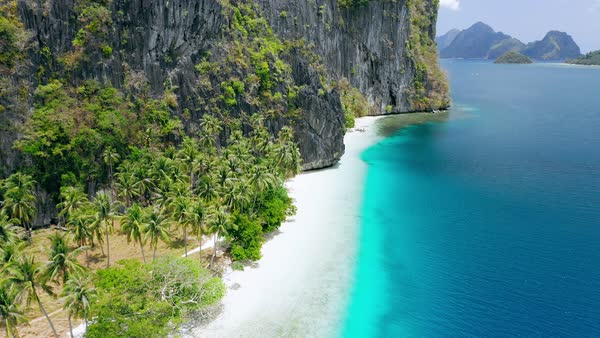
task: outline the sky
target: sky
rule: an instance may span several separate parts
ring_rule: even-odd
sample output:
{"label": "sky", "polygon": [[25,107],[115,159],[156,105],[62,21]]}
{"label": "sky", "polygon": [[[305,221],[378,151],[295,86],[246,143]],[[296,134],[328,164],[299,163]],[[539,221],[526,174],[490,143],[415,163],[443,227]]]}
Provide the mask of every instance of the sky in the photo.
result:
{"label": "sky", "polygon": [[557,30],[564,31],[571,35],[584,52],[600,50],[600,0],[440,0],[440,9],[437,28],[439,36],[454,28],[464,29],[479,21],[486,23],[496,30],[512,36],[526,43],[542,39],[549,30]]}

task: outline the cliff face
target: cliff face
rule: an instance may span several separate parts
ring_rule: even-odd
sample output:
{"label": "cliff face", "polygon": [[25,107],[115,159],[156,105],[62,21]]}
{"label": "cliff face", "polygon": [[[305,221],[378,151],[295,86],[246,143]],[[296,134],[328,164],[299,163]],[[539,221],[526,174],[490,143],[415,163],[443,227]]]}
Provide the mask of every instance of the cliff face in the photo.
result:
{"label": "cliff face", "polygon": [[[34,88],[58,78],[76,87],[89,79],[113,86],[128,96],[143,94],[159,96],[167,89],[177,95],[177,103],[171,113],[181,118],[187,133],[196,133],[198,120],[204,114],[238,117],[244,114],[265,113],[269,129],[276,134],[285,125],[294,127],[306,170],[335,164],[343,153],[344,111],[334,82],[344,76],[367,97],[372,106],[371,114],[396,113],[447,107],[448,103],[445,79],[437,64],[437,53],[434,42],[437,0],[372,0],[361,6],[340,7],[336,0],[291,2],[280,0],[230,1],[202,0],[117,0],[109,1],[73,0],[51,0],[45,1],[17,0],[17,15],[29,37],[23,63],[4,78],[18,84],[23,95],[18,101],[6,94],[0,100],[5,110],[1,117],[14,125],[1,130],[2,146],[0,153],[5,173],[11,171],[20,161],[9,145],[19,136],[18,129],[31,113]],[[229,83],[243,81],[246,90],[228,98]],[[269,94],[264,96],[267,80],[257,77],[262,65],[266,65]]]}
{"label": "cliff face", "polygon": [[[278,0],[257,0],[274,29],[279,35],[288,39],[305,39],[315,45],[315,50],[322,58],[329,72],[335,79],[346,78],[365,95],[372,106],[371,114],[400,113],[431,108],[442,108],[447,106],[446,90],[435,87],[443,76],[439,72],[437,64],[437,51],[434,44],[437,15],[437,1],[428,0],[422,1],[408,0],[388,1],[374,0],[358,6],[340,7],[340,2],[336,0],[290,2]],[[418,94],[415,90],[415,80],[422,77],[428,87]],[[420,106],[415,102],[423,98],[432,98],[425,106]],[[431,52],[436,55],[423,55]]]}

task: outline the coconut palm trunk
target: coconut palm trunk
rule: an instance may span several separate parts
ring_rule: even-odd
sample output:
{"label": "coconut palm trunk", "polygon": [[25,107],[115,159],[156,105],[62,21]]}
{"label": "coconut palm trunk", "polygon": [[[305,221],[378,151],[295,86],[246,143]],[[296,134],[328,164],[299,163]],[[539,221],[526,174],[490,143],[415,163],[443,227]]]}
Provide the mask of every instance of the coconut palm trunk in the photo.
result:
{"label": "coconut palm trunk", "polygon": [[255,186],[255,188],[253,200],[252,209],[252,213],[254,213],[256,202],[258,196],[258,192],[256,188]]}
{"label": "coconut palm trunk", "polygon": [[218,230],[215,234],[214,241],[214,250],[213,254],[211,258],[210,265],[212,268],[214,260],[216,258],[218,242],[217,241],[219,234]]}
{"label": "coconut palm trunk", "polygon": [[199,230],[199,259],[202,260],[202,256],[203,238],[203,232],[201,227]]}
{"label": "coconut palm trunk", "polygon": [[110,267],[110,248],[109,233],[108,228],[106,232],[107,250],[107,268]]}
{"label": "coconut palm trunk", "polygon": [[185,225],[183,226],[184,236],[184,249],[185,257],[189,256],[188,255],[187,244],[187,225]]}
{"label": "coconut palm trunk", "polygon": [[56,338],[58,338],[58,335],[52,321],[51,320],[36,291],[34,287],[33,293],[34,295],[34,297],[40,308],[40,309],[46,318],[52,330],[55,337]]}
{"label": "coconut palm trunk", "polygon": [[8,319],[5,319],[4,323],[5,325],[5,330],[7,338],[16,337],[18,337],[18,332],[16,332],[16,327],[15,330],[15,334],[12,334],[11,327],[10,329],[10,324],[8,323]]}
{"label": "coconut palm trunk", "polygon": [[89,250],[86,246],[85,252],[86,266],[88,269],[89,267]]}
{"label": "coconut palm trunk", "polygon": [[24,223],[27,235],[27,240],[29,245],[33,244],[32,243],[32,234],[31,227],[28,222],[26,222]]}
{"label": "coconut palm trunk", "polygon": [[144,264],[146,264],[146,259],[145,255],[144,248],[141,238],[140,236],[139,242],[138,240],[140,247],[143,258]]}
{"label": "coconut palm trunk", "polygon": [[68,317],[68,321],[70,333],[71,337],[73,338],[75,337],[73,331],[72,323],[71,319],[71,315],[69,313]]}

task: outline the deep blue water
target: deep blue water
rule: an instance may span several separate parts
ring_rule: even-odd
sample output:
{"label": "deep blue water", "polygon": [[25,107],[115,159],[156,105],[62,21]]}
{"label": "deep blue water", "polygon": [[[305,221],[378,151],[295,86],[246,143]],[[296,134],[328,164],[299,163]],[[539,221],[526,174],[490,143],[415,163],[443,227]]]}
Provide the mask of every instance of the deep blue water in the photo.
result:
{"label": "deep blue water", "polygon": [[369,165],[363,211],[357,275],[343,335],[347,337],[436,337],[441,336],[600,337],[600,68],[563,66],[551,64],[521,65],[497,65],[487,62],[450,60],[441,62],[450,77],[454,105],[448,121],[408,127],[366,151],[362,156]]}

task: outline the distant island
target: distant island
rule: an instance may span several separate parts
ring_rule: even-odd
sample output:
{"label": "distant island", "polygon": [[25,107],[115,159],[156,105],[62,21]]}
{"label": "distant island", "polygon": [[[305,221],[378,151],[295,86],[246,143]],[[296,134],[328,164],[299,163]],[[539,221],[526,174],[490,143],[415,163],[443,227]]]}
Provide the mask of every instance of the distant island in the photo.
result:
{"label": "distant island", "polygon": [[534,62],[528,57],[518,52],[514,51],[509,51],[504,54],[498,58],[495,62],[497,64],[530,64]]}
{"label": "distant island", "polygon": [[600,50],[594,52],[592,52],[575,59],[567,60],[566,63],[580,65],[595,65],[599,66],[600,64]]}
{"label": "distant island", "polygon": [[547,61],[556,61],[570,59],[575,59],[581,56],[581,50],[570,35],[566,33],[557,31],[549,31],[542,40],[533,42],[526,44],[515,38],[501,32],[497,32],[490,26],[482,22],[478,22],[465,30],[460,31],[456,30],[452,30],[445,34],[436,38],[436,41],[440,50],[440,57],[447,58],[486,59],[494,60],[498,58],[509,51],[518,52],[532,59]]}

